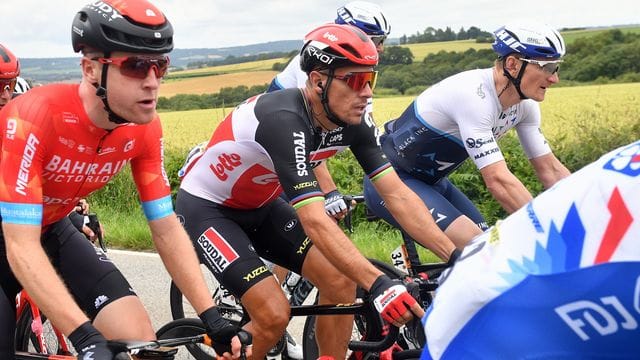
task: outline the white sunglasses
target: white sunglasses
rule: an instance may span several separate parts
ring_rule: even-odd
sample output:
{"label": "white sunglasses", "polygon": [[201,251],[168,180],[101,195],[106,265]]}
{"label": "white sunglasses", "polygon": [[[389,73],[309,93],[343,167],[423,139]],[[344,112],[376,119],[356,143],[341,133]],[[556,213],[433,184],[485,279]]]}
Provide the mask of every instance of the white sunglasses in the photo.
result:
{"label": "white sunglasses", "polygon": [[539,66],[541,68],[546,72],[552,75],[559,71],[559,69],[560,65],[558,65],[564,61],[562,60],[553,60],[545,61],[529,59],[523,58],[519,59],[530,64],[534,64]]}

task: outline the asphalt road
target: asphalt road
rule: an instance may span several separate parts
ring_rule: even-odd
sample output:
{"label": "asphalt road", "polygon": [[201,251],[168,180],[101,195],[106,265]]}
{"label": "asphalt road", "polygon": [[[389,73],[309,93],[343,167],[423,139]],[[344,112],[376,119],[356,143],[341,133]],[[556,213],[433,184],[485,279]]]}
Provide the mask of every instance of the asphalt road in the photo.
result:
{"label": "asphalt road", "polygon": [[[148,312],[155,330],[159,329],[163,325],[172,320],[171,315],[169,299],[170,278],[159,256],[154,253],[149,253],[115,250],[110,249],[107,254],[110,259],[114,262],[128,280],[142,301]],[[301,337],[304,320],[303,318],[294,319],[290,324],[288,330],[298,342]],[[179,356],[175,359],[189,359],[188,352],[184,349],[179,351]],[[207,272],[205,278],[211,279]]]}

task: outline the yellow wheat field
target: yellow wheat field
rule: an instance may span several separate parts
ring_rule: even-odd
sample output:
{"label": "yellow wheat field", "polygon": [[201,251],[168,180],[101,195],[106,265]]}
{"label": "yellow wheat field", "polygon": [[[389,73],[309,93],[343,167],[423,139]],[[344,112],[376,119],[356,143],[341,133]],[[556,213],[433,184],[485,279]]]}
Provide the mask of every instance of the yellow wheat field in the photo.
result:
{"label": "yellow wheat field", "polygon": [[210,94],[219,92],[222,87],[234,87],[242,85],[249,87],[256,85],[261,85],[270,83],[277,73],[276,71],[266,70],[261,71],[242,72],[189,78],[178,81],[169,81],[162,84],[158,96],[171,97],[178,94]]}
{"label": "yellow wheat field", "polygon": [[[602,127],[611,132],[622,131],[630,124],[640,124],[640,83],[599,85],[556,88],[549,89],[544,102],[541,103],[542,119],[542,127],[547,138],[553,143],[556,137],[561,136],[566,140],[571,140],[572,136],[577,135],[591,127]],[[168,149],[185,151],[195,144],[208,139],[217,125],[232,108],[161,113],[161,115]],[[403,96],[374,99],[374,117],[379,125],[390,119],[398,117],[413,100],[414,96]],[[640,134],[634,134],[635,138],[640,138]]]}
{"label": "yellow wheat field", "polygon": [[180,71],[170,72],[167,78],[170,79],[174,76],[208,73],[228,73],[250,71],[256,71],[271,70],[273,65],[276,63],[286,63],[290,60],[287,58],[281,58],[277,59],[259,60],[235,64],[223,65]]}

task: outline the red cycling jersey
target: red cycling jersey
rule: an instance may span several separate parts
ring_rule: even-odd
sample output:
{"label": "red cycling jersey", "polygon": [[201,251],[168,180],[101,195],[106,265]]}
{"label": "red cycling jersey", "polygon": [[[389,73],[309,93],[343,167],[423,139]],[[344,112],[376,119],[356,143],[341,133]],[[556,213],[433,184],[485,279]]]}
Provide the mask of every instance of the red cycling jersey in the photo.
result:
{"label": "red cycling jersey", "polygon": [[79,96],[79,85],[59,84],[36,88],[8,103],[0,112],[0,123],[2,134],[0,141],[0,211],[2,222],[45,226],[61,219],[71,211],[79,199],[104,186],[130,161],[132,171],[147,218],[151,221],[173,213],[169,184],[163,165],[162,129],[158,118],[145,125],[127,124],[108,130],[96,127],[86,113]]}

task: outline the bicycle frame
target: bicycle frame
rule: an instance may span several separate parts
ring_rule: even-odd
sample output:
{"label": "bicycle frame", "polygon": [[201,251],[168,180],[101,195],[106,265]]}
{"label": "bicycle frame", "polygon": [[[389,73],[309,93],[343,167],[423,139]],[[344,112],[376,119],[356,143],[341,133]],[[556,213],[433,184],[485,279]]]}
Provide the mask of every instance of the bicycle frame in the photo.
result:
{"label": "bicycle frame", "polygon": [[[16,321],[20,320],[22,315],[27,307],[31,313],[31,321],[30,328],[34,336],[41,353],[44,355],[48,355],[48,350],[44,335],[42,316],[38,307],[25,290],[23,289],[16,297]],[[65,354],[71,354],[69,347],[62,333],[52,324],[52,327],[58,342],[58,352]]]}

